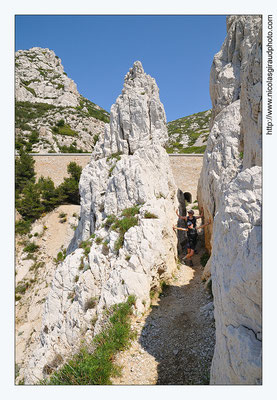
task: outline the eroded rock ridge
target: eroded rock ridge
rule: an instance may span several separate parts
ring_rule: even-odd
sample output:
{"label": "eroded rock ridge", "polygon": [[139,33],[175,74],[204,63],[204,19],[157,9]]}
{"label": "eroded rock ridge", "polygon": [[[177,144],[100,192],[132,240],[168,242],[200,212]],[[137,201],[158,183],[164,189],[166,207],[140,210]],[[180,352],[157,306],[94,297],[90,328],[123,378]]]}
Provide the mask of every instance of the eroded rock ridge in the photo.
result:
{"label": "eroded rock ridge", "polygon": [[155,80],[144,72],[141,64],[138,60],[126,75],[123,91],[112,107],[110,125],[106,127],[105,134],[92,155],[91,161],[83,170],[80,181],[81,209],[80,220],[65,261],[58,266],[45,306],[40,341],[26,371],[26,382],[31,383],[45,376],[57,366],[57,360],[61,360],[78,349],[81,339],[90,341],[94,334],[101,329],[103,310],[115,303],[125,301],[128,295],[132,294],[136,296],[136,312],[141,313],[150,306],[150,290],[159,286],[160,280],[166,280],[176,267],[177,240],[171,226],[176,222],[177,192],[169,162],[169,158],[164,148],[167,138],[166,119],[163,106],[159,99],[159,92]]}
{"label": "eroded rock ridge", "polygon": [[109,116],[107,112],[81,95],[78,91],[75,82],[67,76],[60,59],[52,50],[35,47],[28,50],[18,50],[15,55],[15,84],[16,112],[16,148],[25,145],[27,151],[40,153],[47,152],[91,152],[98,138],[103,134],[105,123],[109,122]]}
{"label": "eroded rock ridge", "polygon": [[216,344],[211,373],[211,384],[261,384],[261,177],[262,147],[261,99],[262,75],[261,65],[262,55],[261,16],[232,16],[227,19],[227,35],[220,51],[215,55],[210,75],[210,93],[213,105],[210,135],[208,141],[198,188],[198,199],[200,206],[204,207],[205,215],[214,218],[214,223],[210,225],[206,231],[206,246],[211,253],[211,257],[207,265],[210,269],[214,297],[216,329]]}

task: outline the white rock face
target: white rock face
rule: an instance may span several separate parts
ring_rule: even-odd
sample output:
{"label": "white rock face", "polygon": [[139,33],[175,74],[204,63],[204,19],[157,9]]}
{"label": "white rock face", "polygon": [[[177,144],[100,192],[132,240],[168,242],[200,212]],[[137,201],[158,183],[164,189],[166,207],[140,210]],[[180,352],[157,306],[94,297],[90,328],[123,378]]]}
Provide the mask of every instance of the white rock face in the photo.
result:
{"label": "white rock face", "polygon": [[[22,139],[29,142],[33,131],[38,133],[38,139],[33,144],[31,151],[40,153],[49,152],[72,152],[72,148],[82,151],[92,151],[99,136],[103,135],[105,123],[109,121],[108,113],[100,107],[81,96],[74,81],[67,77],[59,57],[51,50],[35,47],[28,50],[18,50],[15,55],[15,82],[16,114],[21,115],[21,119],[16,119],[16,140]],[[63,131],[57,129],[58,124],[62,119],[69,130]],[[26,110],[28,111],[28,118],[23,120],[22,115],[27,115]],[[20,111],[24,106],[24,113]],[[19,102],[23,102],[23,107]],[[42,102],[45,106],[41,107]]]}
{"label": "white rock face", "polygon": [[[166,142],[167,136],[163,107],[158,98],[158,89],[153,79],[145,74],[140,62],[136,62],[126,77],[123,92],[112,108],[110,126],[103,141],[93,155],[91,161],[83,171],[80,180],[81,211],[79,224],[65,260],[58,268],[45,307],[40,341],[26,372],[26,382],[33,383],[47,373],[46,364],[53,365],[55,359],[71,354],[77,349],[82,338],[89,340],[101,329],[102,311],[107,307],[126,300],[131,293],[136,296],[136,312],[140,313],[149,307],[150,301],[149,293],[151,288],[159,286],[159,280],[169,278],[176,267],[177,250],[177,238],[171,226],[176,222],[177,190],[171,170],[168,156],[162,145]],[[120,234],[114,225],[115,221],[133,222],[119,242]],[[136,207],[136,214],[126,218],[127,209]],[[86,240],[87,256],[83,249]],[[126,106],[127,98],[132,107]],[[94,318],[95,326],[90,323]]]}
{"label": "white rock face", "polygon": [[206,246],[212,254],[207,266],[211,269],[211,275],[215,306],[216,336],[216,344],[211,373],[211,384],[261,384],[261,378],[261,167],[261,18],[257,16],[232,16],[227,19],[228,33],[220,52],[216,54],[211,71],[210,92],[213,105],[211,128],[198,187],[198,204],[204,207],[205,216],[214,218],[214,222],[205,231]]}
{"label": "white rock face", "polygon": [[[211,121],[211,126],[216,115],[226,106],[241,98],[241,90],[242,80],[247,78],[247,71],[249,63],[249,59],[253,50],[253,43],[257,40],[257,36],[261,30],[261,17],[257,16],[232,16],[227,18],[227,36],[219,52],[214,57],[210,75],[210,94],[213,107]],[[258,64],[255,69],[259,76],[261,72]]]}
{"label": "white rock face", "polygon": [[29,50],[20,50],[16,52],[15,58],[16,62],[15,79],[15,89],[17,101],[23,101],[38,102],[64,106],[70,106],[75,107],[79,105],[80,95],[77,90],[76,85],[73,80],[69,79],[65,73],[60,60],[52,50],[35,47]]}
{"label": "white rock face", "polygon": [[124,154],[133,154],[139,148],[148,146],[152,144],[165,145],[168,139],[165,111],[163,105],[160,101],[159,96],[159,90],[154,78],[149,75],[145,74],[141,64],[138,60],[126,75],[122,93],[117,99],[115,104],[111,107],[110,118],[110,125],[106,130],[104,138],[104,143],[101,143],[100,157],[103,155],[108,156],[113,153],[120,152]]}
{"label": "white rock face", "polygon": [[257,166],[247,169],[239,174],[230,184],[229,188],[225,191],[214,220],[214,237],[212,253],[212,287],[214,296],[216,328],[216,344],[211,373],[211,382],[218,384],[261,384],[261,267],[262,261],[261,236],[261,168]]}

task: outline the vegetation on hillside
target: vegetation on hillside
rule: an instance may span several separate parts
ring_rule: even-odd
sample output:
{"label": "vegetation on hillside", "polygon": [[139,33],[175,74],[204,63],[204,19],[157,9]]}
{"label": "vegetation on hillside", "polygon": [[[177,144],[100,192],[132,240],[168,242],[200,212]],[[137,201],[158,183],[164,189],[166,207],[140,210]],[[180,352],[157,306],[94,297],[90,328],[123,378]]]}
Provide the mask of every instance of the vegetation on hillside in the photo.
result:
{"label": "vegetation on hillside", "polygon": [[[62,144],[58,137],[63,136],[71,137],[74,139],[79,137],[79,133],[67,122],[75,119],[82,121],[82,119],[92,117],[107,123],[109,122],[109,113],[88,100],[81,96],[80,105],[76,107],[70,107],[56,106],[51,104],[43,103],[20,102],[16,101],[15,106],[15,126],[16,130],[15,141],[15,146],[16,150],[23,149],[28,152],[34,151],[34,145],[39,144],[48,148],[48,152],[56,152],[52,144],[47,138],[39,136],[39,130],[40,126],[44,126],[50,128],[53,134],[53,138],[60,152],[79,153],[85,152],[78,148],[75,140],[68,145]],[[88,132],[85,124],[82,129],[93,136],[91,143],[95,145],[100,135]],[[63,118],[58,120],[62,116]]]}
{"label": "vegetation on hillside", "polygon": [[55,188],[53,181],[49,178],[40,177],[36,184],[35,180],[34,161],[32,157],[21,149],[20,152],[20,157],[16,158],[15,163],[15,180],[16,196],[15,203],[17,211],[19,212],[23,219],[16,223],[16,233],[21,234],[27,233],[30,228],[31,224],[43,214],[52,210],[60,204],[80,204],[79,189],[79,183],[82,167],[73,162],[69,163],[67,167],[67,171],[70,176],[63,181],[59,186]]}
{"label": "vegetation on hillside", "polygon": [[[182,153],[186,154],[191,153],[204,153],[206,146],[205,144],[207,140],[209,133],[209,123],[211,114],[211,110],[201,112],[172,121],[167,124],[169,138],[168,145],[166,149],[168,153]],[[201,136],[202,140],[202,144],[198,146],[195,146],[196,140]]]}
{"label": "vegetation on hillside", "polygon": [[[45,373],[52,374],[49,379],[39,382],[43,385],[104,385],[111,384],[111,377],[120,375],[120,367],[115,365],[113,361],[116,353],[123,350],[128,347],[136,335],[131,328],[130,318],[132,314],[132,307],[135,302],[135,296],[129,296],[127,302],[114,305],[110,311],[112,313],[107,328],[102,332],[93,338],[92,346],[83,344],[78,353],[69,360],[55,372],[52,366],[46,365],[44,369]],[[95,349],[92,352],[90,347]]]}
{"label": "vegetation on hillside", "polygon": [[94,103],[82,96],[81,95],[80,105],[76,107],[76,109],[87,115],[100,120],[108,124],[110,120],[109,113],[105,110],[101,108]]}

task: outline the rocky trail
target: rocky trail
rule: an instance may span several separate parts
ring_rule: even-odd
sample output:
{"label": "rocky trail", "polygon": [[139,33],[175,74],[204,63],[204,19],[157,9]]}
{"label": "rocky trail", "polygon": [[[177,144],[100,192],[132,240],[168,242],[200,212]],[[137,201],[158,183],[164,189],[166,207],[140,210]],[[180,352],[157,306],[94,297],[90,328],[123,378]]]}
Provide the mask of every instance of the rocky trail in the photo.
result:
{"label": "rocky trail", "polygon": [[205,287],[201,277],[203,270],[200,259],[205,250],[200,235],[198,246],[198,254],[193,256],[193,267],[179,264],[177,272],[158,298],[152,300],[152,305],[150,309],[143,317],[133,320],[132,326],[138,333],[137,338],[128,350],[120,353],[115,357],[115,362],[122,367],[122,376],[113,379],[113,385],[209,385],[209,372],[214,349],[215,333],[212,297]]}

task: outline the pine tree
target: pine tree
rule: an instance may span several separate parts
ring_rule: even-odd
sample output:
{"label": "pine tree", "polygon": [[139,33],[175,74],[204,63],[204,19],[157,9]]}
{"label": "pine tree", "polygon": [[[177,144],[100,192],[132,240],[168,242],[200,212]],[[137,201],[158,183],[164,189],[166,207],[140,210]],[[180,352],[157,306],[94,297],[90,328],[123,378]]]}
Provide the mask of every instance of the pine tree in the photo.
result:
{"label": "pine tree", "polygon": [[33,158],[27,153],[22,149],[20,149],[20,154],[19,158],[16,158],[15,163],[15,187],[16,191],[20,193],[28,182],[35,182],[35,173],[34,166],[35,162]]}

